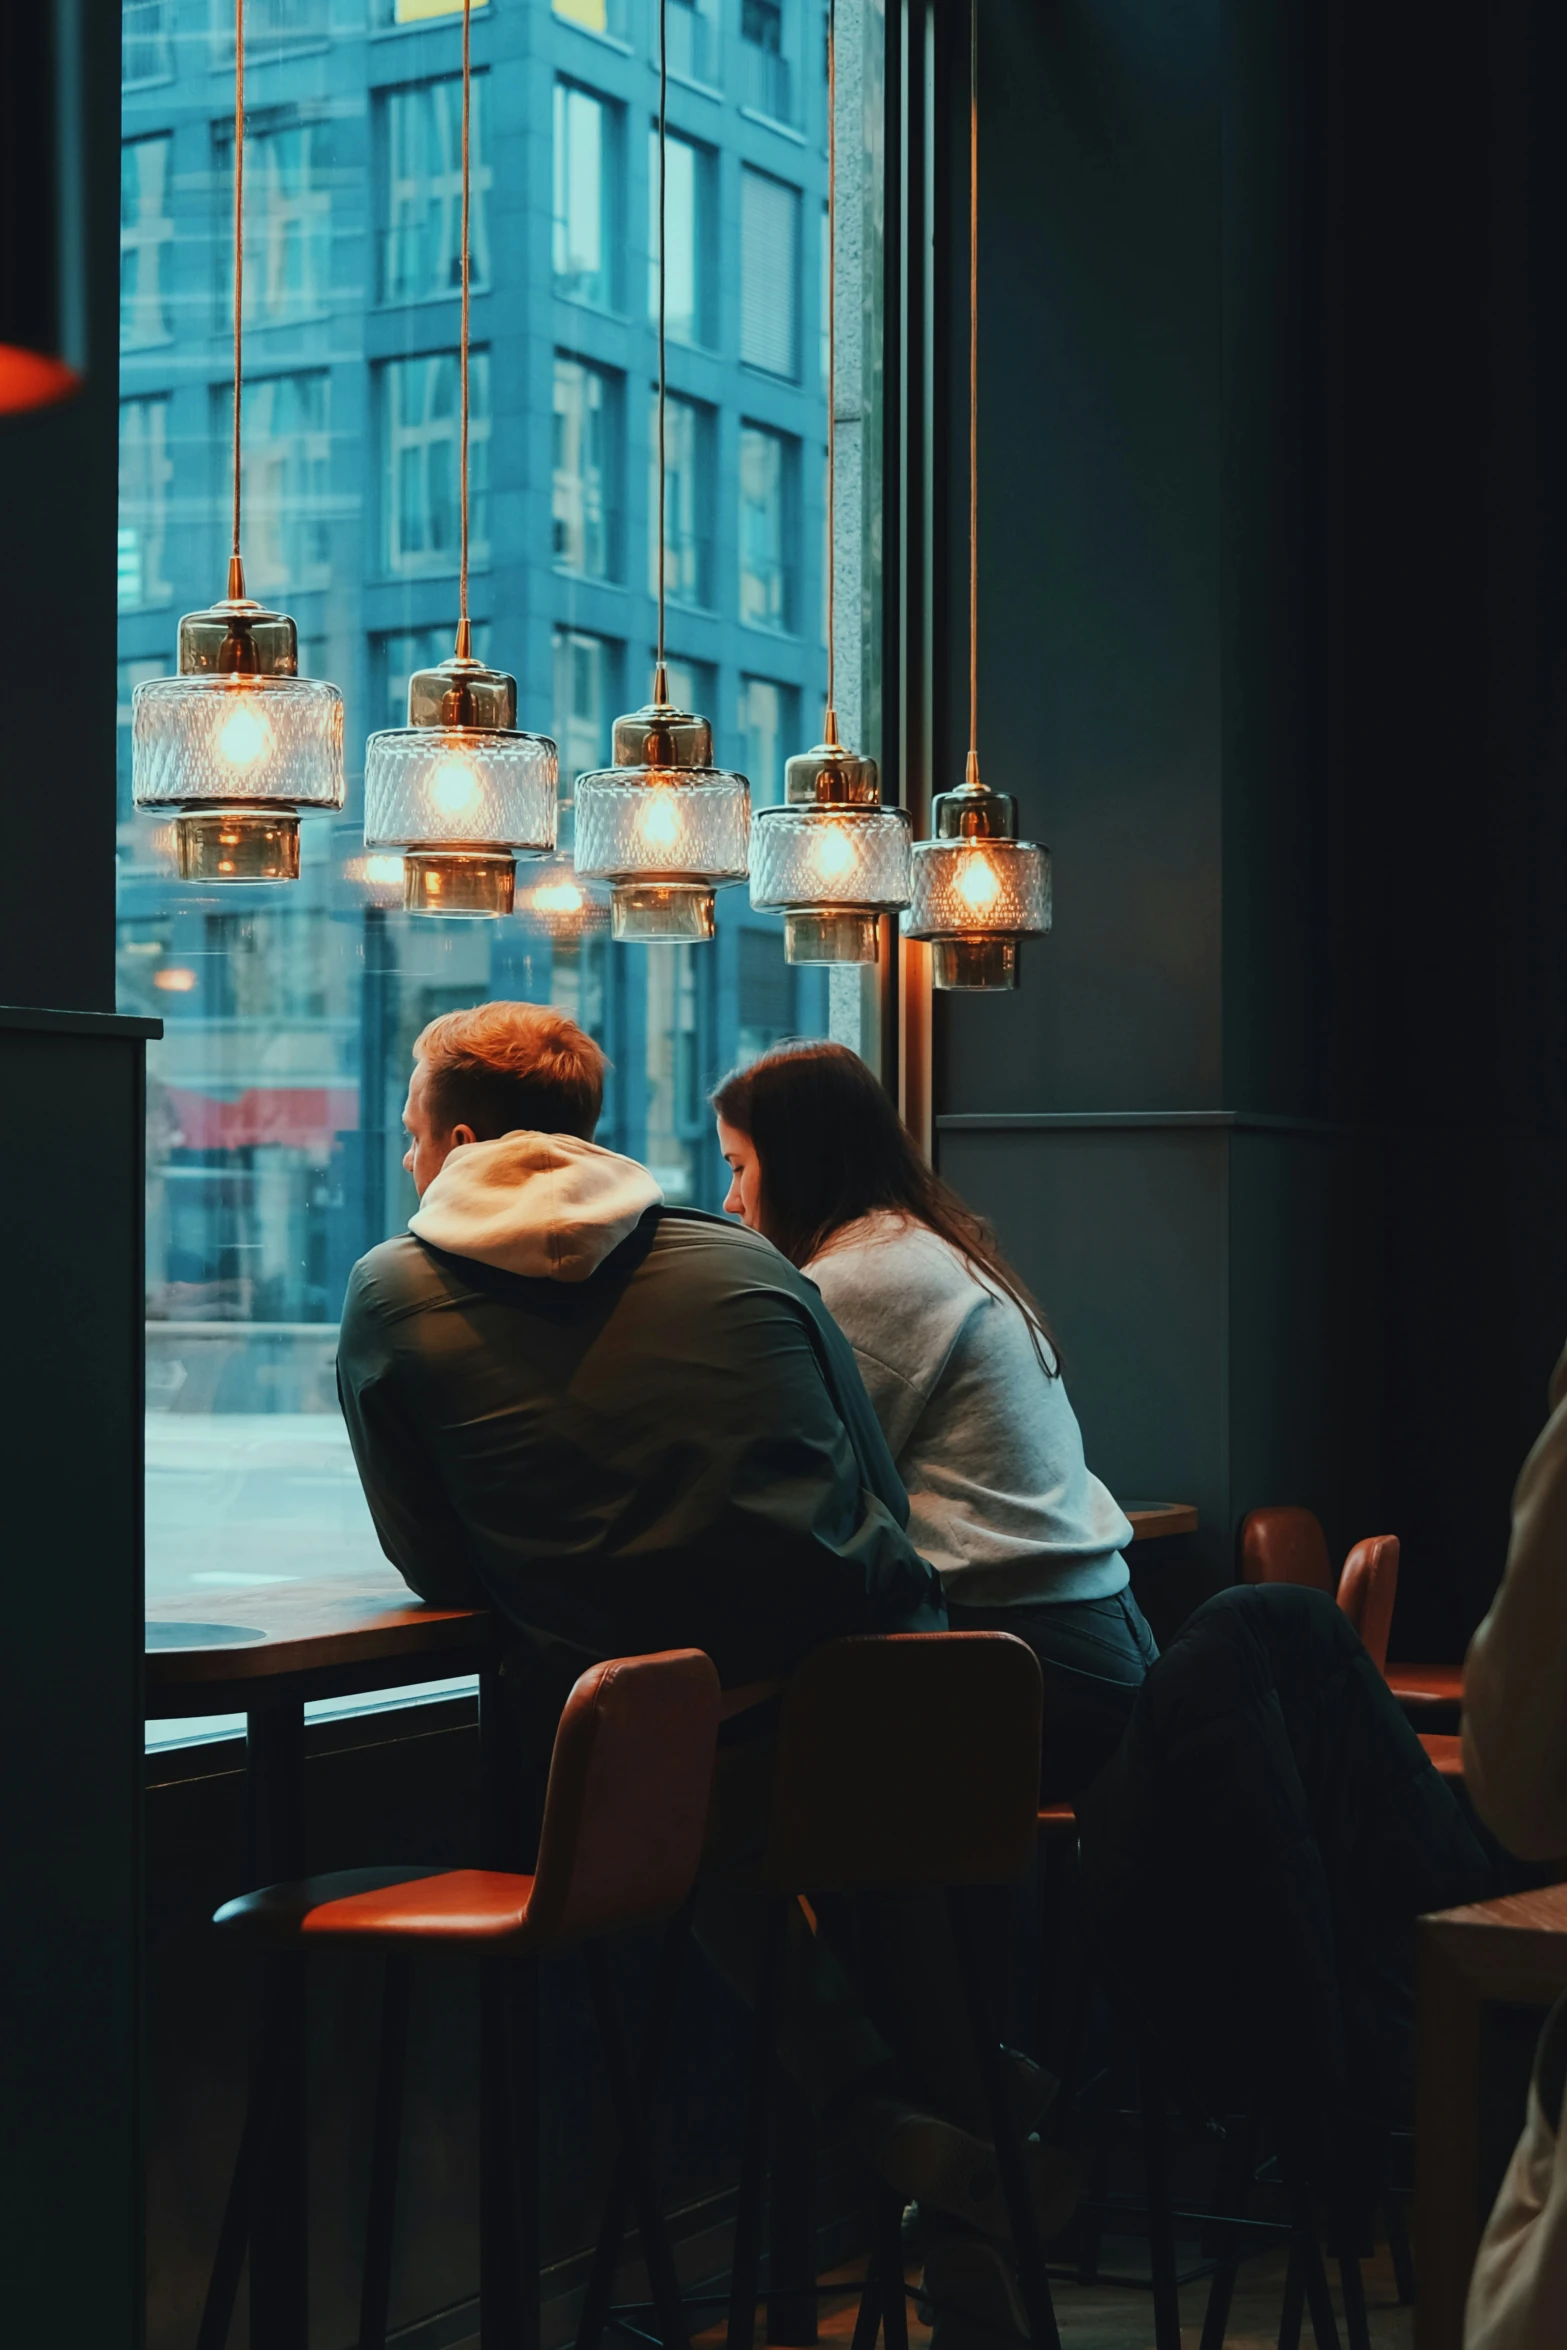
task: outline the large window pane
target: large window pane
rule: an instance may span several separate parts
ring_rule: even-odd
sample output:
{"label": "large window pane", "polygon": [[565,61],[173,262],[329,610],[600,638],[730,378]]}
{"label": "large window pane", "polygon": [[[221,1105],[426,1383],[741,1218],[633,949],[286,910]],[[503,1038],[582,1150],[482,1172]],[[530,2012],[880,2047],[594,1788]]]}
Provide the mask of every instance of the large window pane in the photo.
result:
{"label": "large window pane", "polygon": [[173,139],[168,134],[126,142],[121,151],[121,215],[120,348],[132,350],[163,342],[169,335],[173,223],[169,206],[169,174]]}
{"label": "large window pane", "polygon": [[620,110],[591,92],[560,81],[554,90],[554,176],[553,271],[557,292],[607,309],[618,305],[621,268],[618,210]]}
{"label": "large window pane", "polygon": [[[689,344],[710,344],[716,339],[713,324],[713,159],[711,151],[683,138],[671,137],[667,144],[666,197],[668,252],[665,298],[666,333],[669,339]],[[649,136],[649,317],[656,322],[658,305],[658,145],[656,124]]]}
{"label": "large window pane", "polygon": [[799,372],[800,190],[748,167],[741,174],[741,270],[740,353],[746,364],[793,381]]}
{"label": "large window pane", "polygon": [[797,475],[797,449],[785,436],[760,426],[744,425],[740,433],[739,474],[740,619],[754,626],[787,631],[795,627],[794,495]]}
{"label": "large window pane", "polygon": [[[326,121],[262,120],[246,130],[244,311],[247,323],[266,326],[296,322],[322,315],[327,305],[331,260],[330,126]],[[226,121],[213,126],[218,198],[213,227],[217,327],[226,325],[233,303],[232,255],[227,234],[233,207],[233,125]]]}
{"label": "large window pane", "polygon": [[741,0],[740,19],[741,96],[744,103],[777,121],[792,122],[796,116],[796,51],[798,36],[798,7],[795,0]]}
{"label": "large window pane", "polygon": [[552,468],[552,543],[555,560],[562,568],[596,580],[610,578],[617,569],[620,379],[582,362],[557,354],[554,363]]}
{"label": "large window pane", "polygon": [[[715,459],[715,419],[710,407],[672,394],[665,403],[665,560],[666,596],[705,608],[713,603],[713,478]],[[650,404],[649,435],[650,590],[656,594],[658,462],[656,386]]]}
{"label": "large window pane", "polygon": [[[384,92],[379,101],[379,194],[378,217],[379,291],[383,302],[413,301],[461,292],[461,82],[458,76]],[[489,193],[493,176],[486,158],[487,73],[476,73],[472,82],[470,134],[470,287],[477,290],[489,284]]]}
{"label": "large window pane", "polygon": [[[391,362],[383,369],[385,557],[388,571],[404,575],[456,569],[460,545],[460,365],[457,351]],[[470,354],[469,494],[471,563],[478,565],[488,559],[488,506],[489,376],[488,353],[480,349]]]}
{"label": "large window pane", "polygon": [[[556,1001],[591,1028],[613,1061],[601,1139],[659,1168],[671,1196],[716,1209],[724,1191],[705,1095],[722,1070],[777,1035],[824,1032],[827,982],[784,965],[779,921],[752,911],[743,887],[720,892],[717,940],[685,951],[617,948],[602,932],[559,938],[531,919],[467,925],[404,915],[398,862],[363,848],[361,786],[365,734],[406,720],[407,678],[454,650],[459,542],[457,0],[246,0],[251,43],[243,546],[251,585],[297,619],[303,669],[338,682],[347,698],[348,809],[304,825],[302,877],[289,889],[200,891],[174,877],[171,826],[130,809],[129,706],[135,683],[172,668],[177,616],[222,594],[228,539],[232,8],[131,0],[125,15],[119,685],[119,1001],[166,1023],[149,1056],[147,1247],[150,1590],[209,1588],[213,1616],[238,1619],[249,1580],[374,1572],[379,1558],[332,1394],[334,1332],[349,1268],[413,1210],[398,1128],[414,1036],[435,1013],[494,997]],[[471,603],[475,652],[518,677],[520,724],[555,731],[564,783],[607,758],[611,720],[647,697],[653,644],[649,150],[657,19],[651,0],[562,0],[562,6],[476,10]],[[818,727],[826,667],[815,624],[826,412],[815,356],[821,315],[812,234],[826,190],[819,16],[805,43],[790,0],[775,29],[710,6],[670,0],[671,66],[720,96],[671,96],[670,327],[676,358],[666,509],[674,696],[713,720],[717,757],[752,773],[760,805],[778,794],[782,760]],[[874,302],[856,274],[840,293],[839,702],[846,730],[875,750],[879,578],[872,537],[879,388]],[[876,17],[838,0],[844,251],[874,253],[879,195],[857,124],[876,121]]]}

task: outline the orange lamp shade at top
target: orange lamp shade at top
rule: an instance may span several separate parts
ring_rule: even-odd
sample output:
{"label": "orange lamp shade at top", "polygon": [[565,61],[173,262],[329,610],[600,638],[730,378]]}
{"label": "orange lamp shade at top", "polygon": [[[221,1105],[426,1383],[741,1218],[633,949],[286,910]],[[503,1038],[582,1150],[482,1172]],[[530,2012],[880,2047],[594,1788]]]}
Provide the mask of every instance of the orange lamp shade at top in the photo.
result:
{"label": "orange lamp shade at top", "polygon": [[48,406],[70,397],[80,388],[82,379],[78,372],[56,357],[15,344],[0,343],[0,415],[22,413]]}

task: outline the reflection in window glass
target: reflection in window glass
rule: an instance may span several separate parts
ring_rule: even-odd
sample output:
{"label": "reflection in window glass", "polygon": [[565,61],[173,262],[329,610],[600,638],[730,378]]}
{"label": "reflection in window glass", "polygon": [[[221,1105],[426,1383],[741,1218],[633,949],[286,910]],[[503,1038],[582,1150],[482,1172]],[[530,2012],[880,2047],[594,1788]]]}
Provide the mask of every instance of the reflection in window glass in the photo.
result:
{"label": "reflection in window glass", "polygon": [[609,578],[616,568],[616,488],[618,472],[618,381],[599,369],[557,353],[554,363],[552,464],[552,548],[559,567],[595,579]]}
{"label": "reflection in window glass", "polygon": [[[388,363],[383,372],[385,471],[386,562],[390,572],[406,574],[456,569],[460,544],[460,374],[456,351]],[[470,353],[469,497],[471,562],[481,565],[488,557],[489,354],[478,350]]]}
{"label": "reflection in window glass", "polygon": [[627,0],[552,0],[553,13],[568,22],[594,33],[618,39],[624,37]]}
{"label": "reflection in window glass", "polygon": [[[665,299],[667,336],[672,340],[695,345],[714,341],[710,315],[712,176],[711,152],[673,135],[667,145],[666,192],[668,263]],[[658,305],[658,144],[656,123],[649,135],[649,318],[656,322]]]}
{"label": "reflection in window glass", "polygon": [[[322,121],[269,123],[264,120],[246,131],[244,300],[246,321],[262,327],[318,316],[326,307],[330,278],[331,200],[329,170],[329,125]],[[230,122],[213,126],[219,196],[215,222],[217,326],[225,327],[233,309],[232,257],[226,235],[233,208],[233,136]]]}
{"label": "reflection in window glass", "polygon": [[605,308],[615,307],[618,298],[617,203],[617,152],[618,111],[601,98],[573,85],[558,81],[554,93],[554,181],[553,270],[557,292]]}
{"label": "reflection in window glass", "polygon": [[[712,411],[703,405],[672,394],[665,399],[665,540],[666,592],[669,598],[704,607],[713,602],[712,526],[714,442]],[[650,592],[657,592],[657,502],[658,487],[657,388],[651,395],[649,426]]]}
{"label": "reflection in window glass", "polygon": [[[264,379],[246,387],[243,465],[245,541],[248,575],[253,589],[281,594],[330,584],[330,379],[325,370]],[[215,388],[211,435],[220,447],[229,409],[229,392]]]}
{"label": "reflection in window glass", "polygon": [[[670,75],[709,86],[718,82],[717,0],[669,0],[667,26],[667,52]],[[656,49],[656,27],[652,41]]]}
{"label": "reflection in window glass", "polygon": [[163,342],[170,334],[169,303],[173,232],[168,185],[172,137],[165,135],[126,142],[121,151],[120,348],[129,350]]}
{"label": "reflection in window glass", "polygon": [[799,289],[800,197],[798,189],[748,167],[741,173],[741,277],[740,352],[743,363],[793,381],[799,374]]}
{"label": "reflection in window glass", "polygon": [[173,0],[124,0],[122,40],[122,85],[127,88],[168,79],[173,69],[170,42]]}
{"label": "reflection in window glass", "polygon": [[[458,76],[385,92],[380,101],[379,292],[383,302],[413,301],[461,292],[461,82]],[[489,192],[493,175],[486,159],[487,74],[474,74],[471,95],[470,286],[477,289],[489,284]]]}
{"label": "reflection in window glass", "polygon": [[795,451],[783,435],[748,423],[740,432],[739,473],[740,618],[754,626],[783,630],[794,628],[791,514]]}
{"label": "reflection in window glass", "polygon": [[792,21],[786,21],[785,0],[741,0],[742,102],[779,122],[794,121],[794,85],[791,67]]}
{"label": "reflection in window glass", "polygon": [[[687,951],[618,948],[602,933],[554,939],[545,923],[422,921],[402,913],[400,861],[363,848],[361,782],[365,734],[406,720],[407,676],[453,652],[458,538],[456,0],[371,0],[370,9],[246,0],[265,60],[251,85],[244,549],[253,583],[298,621],[302,667],[344,689],[350,798],[342,818],[306,821],[301,879],[288,889],[203,892],[174,877],[169,823],[128,810],[128,700],[138,680],[170,672],[176,617],[221,593],[227,538],[228,95],[230,8],[160,6],[129,0],[122,128],[126,241],[120,608],[119,1002],[165,1022],[148,1060],[148,1583],[239,1622],[247,1578],[384,1572],[332,1394],[335,1326],[351,1264],[413,1212],[399,1126],[414,1036],[438,1012],[501,996],[561,1003],[598,1036],[613,1064],[601,1139],[666,1171],[671,1196],[716,1208],[723,1189],[704,1093],[727,1066],[774,1035],[824,1032],[828,992],[822,973],[785,966],[778,918],[753,911],[743,886],[719,892],[716,941]],[[564,782],[606,759],[612,718],[646,698],[651,678],[648,257],[653,219],[644,141],[654,84],[656,7],[571,0],[576,11],[483,5],[476,16],[478,155],[473,462],[475,653],[517,676],[521,725],[556,733]],[[796,42],[790,0],[778,36],[808,140],[741,116],[739,4],[731,55],[714,46],[717,8],[670,0],[671,63],[726,82],[724,106],[675,90],[670,253],[678,380],[670,484],[675,697],[712,718],[718,759],[751,772],[761,801],[822,700],[825,661],[814,631],[783,624],[795,601],[814,623],[825,418],[800,241],[825,196],[819,45]],[[866,349],[862,446],[840,481],[875,482],[879,379]],[[876,643],[874,567],[840,577],[840,597]],[[752,275],[741,364],[741,170],[752,172]],[[880,14],[837,0],[840,41],[879,38]],[[843,702],[874,749],[874,677]],[[871,312],[847,280],[839,318]],[[872,224],[875,189],[843,195]],[[733,195],[733,257],[716,197]],[[840,689],[855,681],[851,648],[840,645]]]}
{"label": "reflection in window glass", "polygon": [[167,395],[121,401],[119,417],[120,510],[118,535],[117,598],[122,611],[165,603],[171,595],[165,571],[169,484],[173,471],[169,450],[169,400]]}
{"label": "reflection in window glass", "polygon": [[799,696],[795,689],[761,678],[746,676],[741,678],[739,720],[745,769],[751,784],[753,807],[774,804],[783,799],[784,761],[794,752],[805,747],[798,714]]}
{"label": "reflection in window glass", "polygon": [[567,792],[577,776],[607,764],[610,751],[610,727],[617,710],[620,691],[620,646],[612,641],[578,630],[557,629],[553,636],[553,733],[557,743],[562,790]]}

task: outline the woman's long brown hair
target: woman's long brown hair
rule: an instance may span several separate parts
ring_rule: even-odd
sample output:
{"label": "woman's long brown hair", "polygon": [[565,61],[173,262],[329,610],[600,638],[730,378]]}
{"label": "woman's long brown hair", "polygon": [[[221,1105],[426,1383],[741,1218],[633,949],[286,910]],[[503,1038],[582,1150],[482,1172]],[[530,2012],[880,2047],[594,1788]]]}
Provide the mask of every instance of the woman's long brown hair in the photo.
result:
{"label": "woman's long brown hair", "polygon": [[1049,1377],[1059,1374],[1058,1349],[1041,1310],[1003,1256],[990,1226],[935,1174],[902,1123],[888,1094],[860,1058],[841,1044],[811,1042],[780,1045],[725,1079],[709,1098],[719,1117],[751,1139],[761,1170],[760,1220],[764,1235],[799,1268],[807,1265],[841,1228],[880,1208],[899,1211],[933,1231],[961,1254],[982,1281],[1008,1296],[1024,1314],[1041,1367]]}

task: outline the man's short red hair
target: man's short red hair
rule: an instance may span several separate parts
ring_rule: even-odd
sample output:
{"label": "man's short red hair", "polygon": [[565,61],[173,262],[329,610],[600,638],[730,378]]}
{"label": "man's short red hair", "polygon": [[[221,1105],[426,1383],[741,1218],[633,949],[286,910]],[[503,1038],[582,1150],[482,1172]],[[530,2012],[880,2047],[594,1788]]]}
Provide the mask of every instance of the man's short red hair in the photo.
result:
{"label": "man's short red hair", "polygon": [[491,1002],[440,1016],[427,1025],[415,1042],[414,1055],[427,1069],[426,1096],[435,1133],[446,1136],[460,1123],[470,1126],[478,1140],[492,1140],[517,1130],[570,1134],[591,1141],[601,1111],[607,1056],[576,1023],[551,1007],[519,1002]]}

